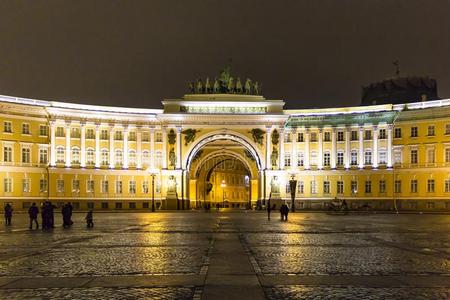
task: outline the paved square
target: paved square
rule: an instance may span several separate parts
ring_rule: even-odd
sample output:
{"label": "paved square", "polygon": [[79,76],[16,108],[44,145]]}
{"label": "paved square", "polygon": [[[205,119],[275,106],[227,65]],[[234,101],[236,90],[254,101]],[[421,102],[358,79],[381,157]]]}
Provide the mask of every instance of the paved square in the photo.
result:
{"label": "paved square", "polygon": [[73,229],[62,229],[60,215],[56,215],[57,227],[52,231],[28,230],[26,214],[14,215],[13,226],[0,228],[0,299],[284,299],[320,299],[330,297],[334,299],[450,299],[450,215],[400,215],[380,214],[358,215],[329,215],[321,213],[292,213],[288,222],[281,222],[275,213],[269,222],[264,212],[159,212],[154,213],[96,213],[94,229],[85,228],[82,214],[75,214]]}

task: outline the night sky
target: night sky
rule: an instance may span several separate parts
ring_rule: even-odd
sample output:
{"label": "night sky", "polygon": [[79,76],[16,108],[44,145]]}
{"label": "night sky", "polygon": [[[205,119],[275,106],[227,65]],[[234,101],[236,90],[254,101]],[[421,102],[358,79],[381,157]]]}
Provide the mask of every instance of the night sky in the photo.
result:
{"label": "night sky", "polygon": [[286,100],[286,108],[341,106],[360,105],[361,86],[395,76],[393,61],[400,60],[400,75],[427,75],[438,80],[438,93],[441,98],[450,98],[450,1],[421,0],[379,1],[360,0],[258,1],[233,0],[211,1],[168,1],[21,1],[0,1],[0,94],[41,99],[91,104],[137,107],[160,108],[163,98],[177,98],[188,92],[187,83],[198,78],[213,77],[232,59],[232,72],[243,80],[247,77],[262,83],[262,93],[266,98]]}

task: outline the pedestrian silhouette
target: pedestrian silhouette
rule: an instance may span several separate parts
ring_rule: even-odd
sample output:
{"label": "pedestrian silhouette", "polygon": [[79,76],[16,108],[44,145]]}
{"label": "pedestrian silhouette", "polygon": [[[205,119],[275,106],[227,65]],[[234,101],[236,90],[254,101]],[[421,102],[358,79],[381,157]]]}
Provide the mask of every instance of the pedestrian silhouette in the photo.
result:
{"label": "pedestrian silhouette", "polygon": [[89,210],[85,218],[87,225],[88,228],[92,228],[94,226],[93,219],[93,210]]}
{"label": "pedestrian silhouette", "polygon": [[12,206],[8,203],[7,203],[4,208],[5,224],[5,225],[10,226],[11,224],[12,214],[13,210]]}
{"label": "pedestrian silhouette", "polygon": [[29,208],[28,212],[30,220],[29,229],[31,230],[33,226],[33,221],[36,225],[36,229],[40,228],[39,227],[37,219],[38,213],[39,215],[39,210],[35,203],[33,202],[31,207]]}

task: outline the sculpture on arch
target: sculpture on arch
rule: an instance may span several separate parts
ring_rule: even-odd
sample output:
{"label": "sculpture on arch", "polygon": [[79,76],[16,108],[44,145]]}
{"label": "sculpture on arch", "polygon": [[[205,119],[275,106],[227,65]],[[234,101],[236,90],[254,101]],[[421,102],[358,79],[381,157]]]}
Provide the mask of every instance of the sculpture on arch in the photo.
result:
{"label": "sculpture on arch", "polygon": [[258,145],[262,145],[263,141],[263,136],[265,132],[262,130],[258,128],[254,128],[256,129],[252,129],[249,133],[251,133],[253,138],[254,142],[260,144]]}

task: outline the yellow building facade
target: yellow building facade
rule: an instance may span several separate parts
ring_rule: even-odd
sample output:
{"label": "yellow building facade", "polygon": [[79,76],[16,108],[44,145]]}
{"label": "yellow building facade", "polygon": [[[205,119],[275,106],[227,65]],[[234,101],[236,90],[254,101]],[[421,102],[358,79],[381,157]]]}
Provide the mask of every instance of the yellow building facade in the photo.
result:
{"label": "yellow building facade", "polygon": [[143,109],[84,105],[0,96],[0,201],[3,205],[10,202],[15,210],[26,210],[32,202],[41,203],[47,199],[59,205],[70,200],[76,209],[116,210],[151,209],[153,203],[156,209],[189,209],[220,205],[231,207],[264,206],[270,196],[273,204],[291,203],[290,178],[297,179],[295,202],[296,209],[323,209],[333,198],[345,199],[350,206],[357,207],[367,204],[378,210],[450,210],[450,100],[443,100],[404,104],[319,109],[285,110],[283,100],[269,100],[257,95],[217,94],[190,94],[178,99],[162,100],[163,109]]}

